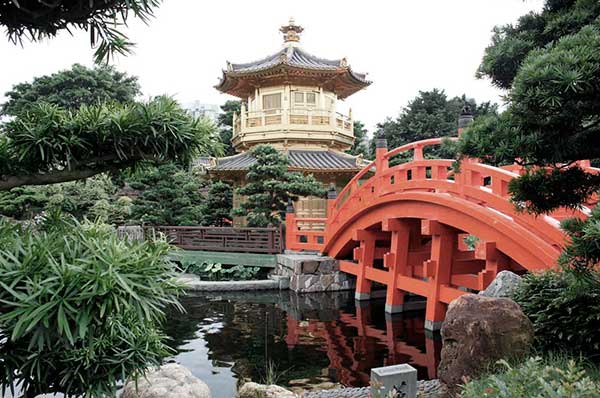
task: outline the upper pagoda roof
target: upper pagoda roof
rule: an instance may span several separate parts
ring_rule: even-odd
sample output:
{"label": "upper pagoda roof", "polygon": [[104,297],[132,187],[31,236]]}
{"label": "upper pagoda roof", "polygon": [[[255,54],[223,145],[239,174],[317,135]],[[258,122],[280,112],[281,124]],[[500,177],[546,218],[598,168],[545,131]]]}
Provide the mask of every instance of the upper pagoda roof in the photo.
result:
{"label": "upper pagoda roof", "polygon": [[327,90],[335,92],[341,100],[372,83],[366,79],[366,74],[353,72],[345,58],[334,60],[320,58],[309,53],[299,47],[299,34],[303,29],[290,20],[290,24],[281,28],[285,39],[284,47],[279,51],[265,58],[250,63],[227,63],[227,69],[223,71],[223,75],[218,85],[214,86],[220,91],[243,98],[250,96],[256,87],[270,86],[285,83],[320,86]]}

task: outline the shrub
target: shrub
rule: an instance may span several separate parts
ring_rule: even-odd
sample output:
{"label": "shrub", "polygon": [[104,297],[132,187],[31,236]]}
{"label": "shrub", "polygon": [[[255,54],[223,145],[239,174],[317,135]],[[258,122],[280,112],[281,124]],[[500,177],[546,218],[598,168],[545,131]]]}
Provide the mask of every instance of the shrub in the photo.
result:
{"label": "shrub", "polygon": [[226,267],[219,263],[212,263],[206,262],[200,263],[184,261],[182,267],[184,272],[197,275],[203,280],[219,281],[232,280],[256,280],[261,269],[259,267],[255,267],[242,265],[237,265],[229,267]]}
{"label": "shrub", "polygon": [[149,366],[159,364],[168,351],[157,326],[167,305],[177,304],[176,297],[181,288],[175,283],[174,265],[166,257],[171,248],[165,240],[133,242],[119,240],[111,227],[98,223],[78,222],[73,219],[62,220],[55,214],[51,214],[45,224],[37,226],[37,230],[0,221],[0,385],[8,386],[20,385],[26,398],[37,394],[61,392],[67,397],[96,397],[115,396],[117,382],[138,374]]}
{"label": "shrub", "polygon": [[525,363],[514,367],[503,361],[498,364],[506,369],[497,374],[490,375],[478,380],[466,383],[461,394],[461,398],[523,398],[527,397],[544,398],[598,398],[600,389],[600,383],[591,378],[584,369],[573,360],[565,361],[552,361],[545,363],[539,358],[529,358]]}
{"label": "shrub", "polygon": [[579,277],[578,273],[568,270],[562,272],[548,271],[543,273],[527,275],[515,293],[514,298],[532,322],[534,327],[537,345],[543,350],[557,350],[577,352],[596,360],[600,360],[600,339],[597,334],[600,329],[600,285],[597,278]]}

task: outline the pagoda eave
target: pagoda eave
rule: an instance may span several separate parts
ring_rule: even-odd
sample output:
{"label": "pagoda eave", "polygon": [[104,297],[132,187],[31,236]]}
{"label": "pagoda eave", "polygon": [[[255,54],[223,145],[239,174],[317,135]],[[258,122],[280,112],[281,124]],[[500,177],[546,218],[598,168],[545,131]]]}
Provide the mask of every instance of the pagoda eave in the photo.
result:
{"label": "pagoda eave", "polygon": [[245,99],[252,95],[256,88],[282,84],[291,84],[301,86],[316,86],[336,93],[339,99],[343,99],[368,86],[372,83],[358,76],[348,67],[341,67],[327,70],[323,69],[312,69],[300,68],[287,65],[281,65],[277,67],[249,72],[241,72],[223,71],[223,76],[219,84],[214,87],[222,92]]}

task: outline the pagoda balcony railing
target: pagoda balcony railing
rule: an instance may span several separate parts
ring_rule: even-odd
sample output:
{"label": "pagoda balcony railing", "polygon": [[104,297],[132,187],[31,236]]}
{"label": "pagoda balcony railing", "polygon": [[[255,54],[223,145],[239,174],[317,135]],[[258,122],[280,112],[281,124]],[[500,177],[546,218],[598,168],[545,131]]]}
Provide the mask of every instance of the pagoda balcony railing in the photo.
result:
{"label": "pagoda balcony railing", "polygon": [[322,109],[292,108],[279,108],[274,109],[255,111],[246,111],[234,116],[233,131],[233,139],[238,139],[242,136],[258,133],[259,134],[267,132],[284,131],[305,132],[312,135],[316,138],[319,133],[330,134],[334,134],[343,140],[347,140],[351,143],[353,139],[353,123],[351,118],[335,111]]}

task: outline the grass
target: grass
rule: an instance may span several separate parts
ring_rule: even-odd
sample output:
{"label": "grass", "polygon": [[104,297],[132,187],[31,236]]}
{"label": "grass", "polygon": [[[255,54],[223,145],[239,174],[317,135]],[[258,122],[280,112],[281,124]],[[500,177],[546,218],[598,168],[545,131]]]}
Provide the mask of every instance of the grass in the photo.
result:
{"label": "grass", "polygon": [[511,361],[501,361],[489,369],[487,374],[478,379],[466,383],[461,394],[462,398],[511,398],[532,397],[541,398],[600,398],[600,366],[582,357],[575,357],[562,353],[546,353],[542,356],[533,356],[523,362]]}

